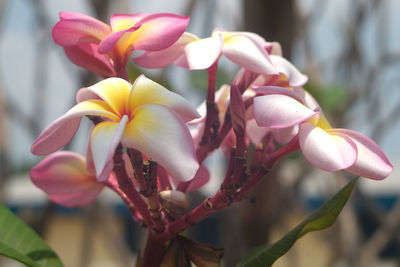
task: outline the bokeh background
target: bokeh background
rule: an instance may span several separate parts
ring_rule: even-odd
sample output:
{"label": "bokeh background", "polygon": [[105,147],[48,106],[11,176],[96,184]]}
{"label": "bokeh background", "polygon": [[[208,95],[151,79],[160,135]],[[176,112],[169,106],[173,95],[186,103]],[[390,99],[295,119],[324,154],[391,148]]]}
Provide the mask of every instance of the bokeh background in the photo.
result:
{"label": "bokeh background", "polygon": [[[399,19],[400,1],[394,0],[133,0],[0,0],[0,199],[41,234],[57,252],[67,267],[108,266],[130,266],[143,242],[143,232],[129,220],[128,214],[116,197],[109,192],[104,194],[94,203],[82,209],[66,209],[49,203],[46,196],[32,185],[29,179],[29,169],[41,159],[30,154],[30,146],[43,128],[73,105],[76,89],[95,83],[97,78],[69,62],[63,52],[51,39],[51,29],[58,20],[58,11],[71,11],[85,13],[108,23],[111,13],[170,12],[191,16],[188,31],[202,37],[208,37],[215,27],[256,32],[267,40],[281,42],[285,56],[310,78],[306,87],[318,100],[334,126],[353,129],[368,135],[381,146],[395,167],[393,174],[384,181],[376,182],[364,179],[359,181],[351,199],[333,227],[325,231],[312,233],[299,240],[291,251],[277,262],[275,266],[400,266],[400,204],[397,200],[400,192],[399,170],[400,146],[400,36]],[[349,177],[344,173],[330,174],[316,170],[297,154],[278,164],[273,171],[251,194],[248,201],[235,205],[222,213],[199,224],[189,234],[200,241],[226,248],[224,266],[233,266],[244,256],[250,247],[276,240],[298,223],[347,182]],[[201,71],[191,72],[172,66],[162,70],[139,70],[188,98],[196,106],[204,99],[206,88],[206,73]],[[193,203],[214,193],[223,176],[224,157],[218,151],[208,163],[213,173],[212,182],[199,192],[191,196]],[[84,122],[69,148],[84,154],[89,122]],[[231,82],[238,68],[227,62],[221,62],[218,84]],[[0,266],[21,266],[7,259],[0,258]]]}

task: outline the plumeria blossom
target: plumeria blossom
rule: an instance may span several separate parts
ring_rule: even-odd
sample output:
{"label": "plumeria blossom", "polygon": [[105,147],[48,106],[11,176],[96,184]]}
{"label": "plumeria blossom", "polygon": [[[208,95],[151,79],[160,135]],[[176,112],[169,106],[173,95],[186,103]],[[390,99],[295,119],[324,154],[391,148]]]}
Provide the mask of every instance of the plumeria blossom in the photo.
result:
{"label": "plumeria blossom", "polygon": [[254,97],[254,113],[258,126],[274,128],[285,128],[299,125],[298,135],[300,148],[307,160],[314,165],[326,171],[333,172],[344,169],[356,175],[372,179],[378,180],[386,178],[392,171],[393,167],[383,152],[376,143],[366,136],[358,132],[346,129],[332,128],[322,112],[318,104],[310,94],[301,88],[293,90],[277,87],[261,87],[256,90],[266,95]]}
{"label": "plumeria blossom", "polygon": [[280,56],[276,55],[270,55],[270,59],[272,63],[279,73],[274,75],[272,74],[260,74],[252,84],[252,86],[276,86],[288,88],[292,89],[298,87],[305,85],[308,80],[308,76],[303,74],[290,62],[284,58]]}
{"label": "plumeria blossom", "polygon": [[220,29],[215,29],[210,37],[201,39],[195,35],[185,32],[175,44],[163,50],[154,52],[146,52],[139,56],[132,59],[138,64],[147,68],[160,68],[173,63],[177,65],[191,70],[208,69],[217,62],[221,55],[223,55],[236,64],[253,72],[267,74],[279,74],[279,70],[275,67],[274,63],[270,58],[270,54],[281,56],[281,49],[279,43],[271,43],[266,41],[260,36],[256,34],[248,32],[230,32]]}
{"label": "plumeria blossom", "polygon": [[[279,56],[270,55],[270,58],[279,71],[279,74],[275,75],[267,74],[260,74],[251,84],[247,91],[251,91],[255,93],[253,88],[258,88],[263,86],[276,87],[282,87],[293,90],[304,85],[308,81],[308,77],[300,72],[296,67],[284,58]],[[293,127],[283,128],[276,128],[260,127],[255,120],[253,110],[253,106],[250,106],[247,110],[247,133],[250,139],[254,144],[258,144],[267,133],[271,133],[275,141],[281,144],[285,144],[297,134],[298,130],[298,125],[294,125]]]}
{"label": "plumeria blossom", "polygon": [[74,64],[94,72],[104,77],[111,77],[120,75],[125,72],[125,66],[133,50],[156,51],[164,49],[175,43],[185,30],[189,21],[188,17],[167,13],[158,13],[154,14],[140,13],[131,15],[125,14],[115,14],[110,17],[110,26],[92,17],[82,14],[70,12],[60,12],[60,20],[54,27],[52,31],[52,35],[55,42],[59,45],[63,47],[67,56]]}
{"label": "plumeria blossom", "polygon": [[[52,201],[61,205],[68,207],[84,206],[95,199],[105,186],[105,184],[97,181],[92,164],[87,164],[87,163],[85,158],[77,153],[66,151],[59,151],[50,155],[44,159],[37,165],[31,169],[30,175],[33,183],[47,193]],[[109,178],[109,180],[116,180],[112,173]]]}
{"label": "plumeria blossom", "polygon": [[142,75],[137,78],[133,85],[121,78],[109,78],[99,82],[92,86],[80,89],[77,94],[77,104],[64,115],[48,126],[40,135],[32,146],[32,153],[38,155],[44,155],[55,151],[64,146],[73,136],[77,130],[82,116],[91,116],[102,120],[92,128],[90,139],[90,147],[98,180],[105,181],[113,167],[113,157],[115,149],[120,143],[125,147],[136,149],[161,165],[175,178],[183,181],[190,180],[195,174],[199,166],[194,152],[193,141],[185,123],[199,116],[186,100],[177,94],[169,91],[165,88]]}

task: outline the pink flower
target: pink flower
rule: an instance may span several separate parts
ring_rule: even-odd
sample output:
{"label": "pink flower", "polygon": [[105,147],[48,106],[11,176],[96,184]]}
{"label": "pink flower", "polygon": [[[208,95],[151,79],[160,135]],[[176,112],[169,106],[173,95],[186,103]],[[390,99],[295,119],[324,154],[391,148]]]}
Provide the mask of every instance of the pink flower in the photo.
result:
{"label": "pink flower", "polygon": [[256,34],[248,32],[229,32],[219,29],[215,29],[211,37],[201,39],[194,35],[189,33],[184,33],[176,43],[169,47],[163,50],[153,52],[151,51],[134,58],[135,63],[147,68],[160,68],[173,63],[177,65],[191,70],[200,69],[208,69],[223,55],[236,64],[253,72],[267,74],[278,74],[279,70],[274,65],[270,58],[270,54],[274,54],[281,55],[281,50],[279,44],[266,42],[263,38]]}
{"label": "pink flower", "polygon": [[45,155],[57,150],[69,142],[77,130],[82,116],[93,116],[102,120],[94,126],[90,138],[90,149],[92,154],[97,177],[99,181],[105,181],[113,167],[113,157],[115,150],[119,143],[126,147],[137,149],[164,167],[174,177],[183,181],[190,180],[195,174],[199,166],[196,159],[192,139],[185,123],[199,116],[186,100],[177,94],[170,91],[142,75],[137,78],[133,85],[121,78],[109,78],[90,87],[79,90],[77,94],[77,104],[64,115],[48,126],[40,135],[32,146],[32,153],[38,155]]}
{"label": "pink flower", "polygon": [[[270,55],[270,58],[279,73],[277,74],[259,74],[251,84],[251,86],[245,92],[248,96],[252,91],[253,96],[257,93],[252,88],[259,88],[263,86],[268,86],[269,90],[272,88],[279,88],[283,87],[292,90],[303,85],[308,81],[308,77],[300,72],[294,65],[282,57],[274,55]],[[254,117],[253,106],[251,105],[247,110],[247,135],[252,142],[257,145],[262,140],[266,134],[270,133],[276,142],[280,144],[285,144],[297,134],[298,130],[298,125],[294,125],[293,127],[283,128],[277,128],[261,127],[257,125]],[[237,79],[241,79],[241,77],[245,77],[246,73],[243,68],[237,75]]]}
{"label": "pink flower", "polygon": [[[94,171],[86,162],[85,158],[78,154],[66,151],[61,151],[54,153],[42,160],[39,164],[32,168],[30,175],[33,183],[47,193],[52,201],[64,206],[70,207],[79,206],[83,206],[93,201],[100,192],[104,188],[105,184],[98,182],[94,173]],[[115,179],[112,174],[109,179]]]}
{"label": "pink flower", "polygon": [[344,129],[332,128],[322,113],[321,109],[318,104],[312,96],[301,88],[293,90],[277,87],[263,87],[255,89],[257,92],[265,94],[254,98],[254,113],[256,121],[259,126],[281,129],[299,125],[298,131],[300,148],[303,154],[310,163],[326,171],[332,172],[344,169],[356,175],[377,180],[384,179],[391,173],[393,168],[386,156],[376,143],[366,136],[355,131]]}
{"label": "pink flower", "polygon": [[77,13],[67,12],[60,12],[60,20],[54,27],[52,31],[52,35],[55,42],[64,48],[66,54],[71,61],[79,66],[94,72],[101,76],[106,77],[120,76],[125,73],[126,64],[133,50],[156,51],[164,49],[175,43],[185,30],[188,24],[189,18],[187,17],[166,13],[158,13],[154,14],[140,13],[131,15],[121,14],[115,14],[110,17],[110,26],[96,19],[89,16]]}
{"label": "pink flower", "polygon": [[288,88],[292,89],[294,88],[303,86],[308,81],[308,77],[300,72],[294,65],[284,58],[278,55],[270,55],[270,59],[272,63],[277,70],[278,74],[260,74],[252,84],[252,86],[275,86]]}

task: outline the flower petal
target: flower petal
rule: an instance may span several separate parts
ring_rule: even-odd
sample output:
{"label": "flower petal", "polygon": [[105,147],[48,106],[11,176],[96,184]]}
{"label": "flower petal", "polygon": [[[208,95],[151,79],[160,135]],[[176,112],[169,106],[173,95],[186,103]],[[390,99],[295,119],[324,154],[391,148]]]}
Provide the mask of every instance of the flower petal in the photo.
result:
{"label": "flower petal", "polygon": [[207,69],[213,65],[217,61],[221,54],[223,45],[223,41],[221,35],[216,35],[211,37],[197,40],[190,43],[186,45],[184,49],[189,69],[193,70],[198,69]]}
{"label": "flower petal", "polygon": [[286,144],[298,134],[299,127],[298,125],[294,125],[296,126],[285,128],[278,128],[280,129],[274,128],[270,129],[272,134],[273,135],[275,140],[280,144]]}
{"label": "flower petal", "polygon": [[92,190],[84,190],[76,192],[72,192],[67,194],[52,194],[50,195],[50,199],[51,201],[63,206],[71,208],[76,207],[81,207],[86,205],[93,201],[98,195],[100,192],[102,188],[98,191]]}
{"label": "flower petal", "polygon": [[120,52],[120,56],[125,57],[129,56],[131,51],[132,51],[131,47],[132,45],[129,40],[130,34],[131,33],[139,29],[142,25],[138,24],[126,29],[122,30],[111,34],[106,37],[99,43],[98,52],[102,54],[105,54],[111,51],[114,47],[118,47],[118,51]]}
{"label": "flower petal", "polygon": [[299,140],[301,149],[303,154],[310,163],[326,171],[332,172],[348,168],[354,164],[357,158],[357,148],[355,143],[348,137],[331,134],[316,126],[310,123],[304,123],[300,125],[299,134]]}
{"label": "flower petal", "polygon": [[376,143],[372,140],[366,136],[358,132],[346,129],[332,129],[328,131],[328,132],[349,137],[352,141],[356,144],[358,152],[358,156],[356,161],[354,165],[346,170],[350,172],[359,176],[376,180],[381,180],[389,176],[393,169],[393,167],[384,153]]}
{"label": "flower petal", "polygon": [[97,178],[99,181],[104,182],[108,178],[110,173],[113,168],[113,158],[115,150],[120,142],[121,139],[128,121],[128,116],[124,115],[119,123],[108,121],[106,121],[99,123],[93,128],[90,139],[91,150]]}
{"label": "flower petal", "polygon": [[147,16],[149,16],[149,14],[144,12],[139,12],[141,13],[131,14],[119,14],[121,13],[113,14],[110,18],[110,23],[112,31],[115,32],[122,31],[131,28],[141,20]]}
{"label": "flower petal", "polygon": [[78,91],[77,96],[77,102],[81,102],[90,99],[94,99],[99,98],[106,102],[115,113],[120,117],[127,113],[126,108],[127,100],[132,87],[132,85],[124,79],[113,77],[101,81],[89,87],[83,88]]}
{"label": "flower petal", "polygon": [[270,59],[272,63],[277,69],[280,73],[282,73],[287,77],[289,81],[289,85],[292,87],[298,87],[302,86],[307,82],[308,78],[307,76],[302,74],[296,67],[287,60],[284,58],[280,56],[270,55]]}
{"label": "flower petal", "polygon": [[67,56],[74,64],[90,71],[92,71],[99,75],[103,77],[112,77],[117,76],[113,65],[113,61],[109,57],[108,55],[103,55],[98,52],[98,45],[91,43],[83,43],[72,46],[63,47]]}
{"label": "flower petal", "polygon": [[132,33],[132,38],[134,49],[137,50],[156,51],[164,49],[170,46],[176,42],[184,32],[188,25],[189,21],[189,17],[170,13],[156,13],[143,18],[140,22],[142,25],[138,30]]}
{"label": "flower petal", "polygon": [[295,99],[299,102],[303,103],[303,95],[305,91],[304,90],[299,92],[297,90],[293,90],[291,89],[279,86],[272,86],[270,85],[266,86],[262,86],[252,85],[252,89],[257,93],[265,95],[278,94],[285,95]]}
{"label": "flower petal", "polygon": [[256,73],[265,74],[278,74],[279,72],[271,62],[267,53],[265,49],[252,39],[245,35],[236,33],[228,37],[224,37],[223,54],[229,59],[240,66],[245,68]]}
{"label": "flower petal", "polygon": [[123,137],[121,141],[124,146],[135,148],[148,156],[161,165],[174,177],[182,181],[190,180],[195,174],[199,166],[197,162],[193,145],[193,141],[191,137],[188,129],[183,122],[175,113],[160,105],[152,104],[140,105],[135,109],[134,118],[127,125]]}
{"label": "flower petal", "polygon": [[67,46],[71,46],[75,45],[79,43],[92,42],[97,43],[111,33],[110,27],[106,24],[96,19],[86,15],[77,13],[69,12],[60,12],[60,21],[53,27],[52,32],[52,36],[55,42],[59,45],[64,47]]}
{"label": "flower petal", "polygon": [[85,115],[91,115],[105,117],[114,120],[118,119],[117,116],[109,111],[109,107],[101,100],[90,100],[79,103],[72,108],[64,115],[53,122],[45,129],[43,131],[35,141],[31,148],[31,152],[36,155],[46,155],[59,149],[69,142],[74,135],[78,128],[80,123],[81,117]]}
{"label": "flower petal", "polygon": [[149,79],[143,75],[140,75],[136,80],[132,88],[132,90],[129,96],[128,105],[130,110],[133,111],[137,107],[144,104],[158,104],[166,107],[171,109],[180,115],[185,122],[186,122],[199,117],[200,116],[196,110],[192,108],[189,102],[181,96],[175,93],[168,90],[159,84]]}
{"label": "flower petal", "polygon": [[34,184],[49,194],[51,199],[55,202],[65,206],[82,206],[93,200],[99,193],[103,189],[104,185],[97,182],[95,178],[86,169],[86,163],[84,157],[72,152],[66,151],[59,151],[47,157],[32,169],[30,173],[31,179]]}
{"label": "flower petal", "polygon": [[107,53],[116,44],[121,53],[127,53],[131,50],[137,50],[156,51],[164,49],[170,46],[178,40],[185,30],[189,21],[189,17],[182,16],[168,13],[158,13],[145,16],[141,13],[142,18],[135,23],[137,24],[132,24],[133,21],[128,19],[127,17],[119,20],[118,23],[113,22],[113,29],[114,33],[106,37],[101,43],[99,47],[99,53]]}
{"label": "flower petal", "polygon": [[132,58],[134,62],[139,65],[146,68],[162,68],[172,63],[173,63],[181,57],[184,57],[184,59],[180,59],[186,61],[186,58],[184,54],[184,47],[189,43],[198,40],[199,38],[192,34],[185,32],[174,44],[167,48],[159,51],[148,51],[139,56]]}
{"label": "flower petal", "polygon": [[178,190],[184,192],[191,192],[196,190],[200,188],[206,184],[210,179],[210,173],[208,169],[205,165],[200,165],[200,166],[197,172],[192,180],[185,182],[175,181],[177,180],[172,177],[170,177],[170,178],[177,189]]}
{"label": "flower petal", "polygon": [[187,187],[186,192],[191,192],[196,190],[200,188],[209,182],[210,178],[210,173],[208,169],[205,165],[201,165],[198,170],[196,174],[190,183],[191,184]]}
{"label": "flower petal", "polygon": [[305,121],[317,114],[317,113],[310,109],[305,106],[296,100],[292,98],[285,95],[275,94],[277,95],[267,95],[256,97],[254,99],[254,114],[256,121],[259,126],[274,128],[285,128],[290,127]]}
{"label": "flower petal", "polygon": [[270,128],[266,127],[262,127],[258,126],[255,120],[256,119],[251,119],[246,122],[246,132],[249,139],[253,144],[258,144],[262,139],[270,130]]}

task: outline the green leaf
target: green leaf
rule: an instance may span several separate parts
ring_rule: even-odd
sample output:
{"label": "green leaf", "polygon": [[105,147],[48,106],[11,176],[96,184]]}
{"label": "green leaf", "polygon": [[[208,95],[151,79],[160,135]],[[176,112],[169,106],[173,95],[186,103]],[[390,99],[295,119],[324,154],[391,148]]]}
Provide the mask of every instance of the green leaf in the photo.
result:
{"label": "green leaf", "polygon": [[319,209],[303,221],[278,241],[270,245],[265,245],[253,248],[250,252],[238,265],[238,267],[245,267],[249,266],[254,267],[261,266],[259,267],[271,266],[276,260],[287,252],[299,238],[309,232],[324,229],[332,225],[348,200],[355,184],[358,179],[358,177],[352,180]]}
{"label": "green leaf", "polygon": [[4,206],[0,204],[0,254],[10,258],[12,258],[31,267],[63,267],[62,263],[56,254],[45,242],[42,238],[21,220]]}

